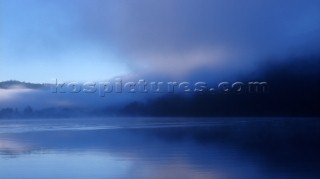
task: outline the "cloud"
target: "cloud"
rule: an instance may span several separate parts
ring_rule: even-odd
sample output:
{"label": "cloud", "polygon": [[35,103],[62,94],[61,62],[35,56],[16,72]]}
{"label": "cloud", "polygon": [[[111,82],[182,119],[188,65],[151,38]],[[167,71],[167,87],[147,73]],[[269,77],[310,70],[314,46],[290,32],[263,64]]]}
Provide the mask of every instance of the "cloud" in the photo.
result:
{"label": "cloud", "polygon": [[[165,74],[171,76],[182,77],[198,69],[205,68],[209,65],[214,68],[218,68],[226,64],[229,56],[228,51],[223,49],[210,49],[200,48],[198,49],[194,49],[190,51],[183,53],[170,53],[164,54],[153,52],[155,53],[147,53],[141,54],[137,60],[131,64],[132,67],[136,67],[137,71],[141,74],[151,73],[160,74]],[[146,62],[147,59],[150,59],[150,61]]]}
{"label": "cloud", "polygon": [[[96,1],[83,1],[86,6],[85,10],[87,18],[82,22],[85,30],[89,36],[99,39],[107,44],[114,44],[120,53],[127,59],[127,63],[134,67],[141,66],[140,70],[146,67],[156,70],[165,69],[164,73],[169,72],[180,75],[190,72],[205,65],[214,67],[217,65],[216,61],[225,61],[229,63],[236,63],[240,68],[244,68],[251,63],[258,63],[269,57],[285,57],[297,51],[304,51],[301,53],[313,53],[315,49],[301,50],[308,46],[319,44],[320,20],[320,1],[301,1],[297,0],[290,3],[278,1],[238,1],[232,0],[222,1],[218,0],[212,1],[179,0],[151,1],[142,0],[133,2],[121,0],[104,2]],[[222,57],[214,55],[221,49],[228,49]],[[200,53],[202,57],[198,58]]]}
{"label": "cloud", "polygon": [[[21,1],[10,3],[10,7],[6,5],[5,11],[11,19],[6,21],[3,25],[6,38],[4,47],[6,53],[3,57],[13,58],[14,54],[20,54],[20,58],[14,60],[20,61],[24,60],[37,62],[41,61],[62,64],[59,66],[69,66],[72,62],[76,70],[83,71],[85,65],[97,70],[97,74],[104,74],[101,67],[115,66],[114,71],[125,71],[129,76],[144,71],[166,74],[176,77],[189,75],[205,66],[214,70],[218,68],[231,68],[226,65],[218,66],[228,63],[235,68],[234,72],[246,70],[250,66],[268,62],[265,60],[287,58],[293,55],[305,55],[319,53],[317,48],[320,44],[320,1],[314,0],[305,1],[295,0],[290,2],[273,0],[250,0],[246,1],[228,0],[204,0],[200,2],[196,0],[138,0],[134,1],[120,0],[111,0],[107,1],[95,0],[45,1],[31,0],[27,2]],[[53,77],[48,65],[44,74],[48,79]],[[71,55],[75,59],[79,59],[76,64],[67,57]],[[51,65],[50,69],[59,65]],[[85,78],[83,74],[77,78]],[[116,76],[121,74],[111,73]]]}

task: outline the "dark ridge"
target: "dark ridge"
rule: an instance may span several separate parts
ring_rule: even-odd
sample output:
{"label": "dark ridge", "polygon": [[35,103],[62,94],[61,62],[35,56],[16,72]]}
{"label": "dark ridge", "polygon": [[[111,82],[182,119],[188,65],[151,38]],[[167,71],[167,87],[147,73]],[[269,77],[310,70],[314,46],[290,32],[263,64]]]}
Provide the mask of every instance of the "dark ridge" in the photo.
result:
{"label": "dark ridge", "polygon": [[[316,117],[320,116],[320,57],[313,57],[306,59],[298,59],[294,60],[289,63],[280,63],[267,66],[265,73],[259,76],[257,81],[264,81],[268,83],[268,92],[251,94],[247,92],[241,94],[231,93],[226,94],[222,93],[213,94],[209,92],[205,92],[202,94],[194,94],[191,98],[187,98],[182,95],[176,94],[168,95],[145,103],[139,102],[132,103],[126,106],[121,110],[121,114],[132,116],[193,116],[197,117],[206,116],[287,116]],[[247,77],[246,80],[257,80]],[[252,76],[257,77],[257,75]]]}

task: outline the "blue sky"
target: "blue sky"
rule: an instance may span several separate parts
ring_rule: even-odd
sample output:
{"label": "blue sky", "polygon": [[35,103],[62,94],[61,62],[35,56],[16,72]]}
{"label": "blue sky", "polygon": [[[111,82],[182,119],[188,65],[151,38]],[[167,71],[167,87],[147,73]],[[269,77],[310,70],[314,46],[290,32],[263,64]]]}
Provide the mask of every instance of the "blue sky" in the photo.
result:
{"label": "blue sky", "polygon": [[118,76],[142,78],[164,76],[169,79],[181,79],[186,80],[192,77],[207,78],[211,75],[236,75],[243,72],[249,72],[258,68],[261,63],[267,63],[272,59],[287,59],[292,56],[316,54],[320,43],[320,1],[314,0],[294,0],[290,1],[262,0],[248,0],[244,1],[234,0],[138,0],[68,0],[0,0],[0,81],[11,79],[34,82],[51,82],[51,78],[57,78],[63,81],[74,80],[80,81],[97,80],[105,80]]}

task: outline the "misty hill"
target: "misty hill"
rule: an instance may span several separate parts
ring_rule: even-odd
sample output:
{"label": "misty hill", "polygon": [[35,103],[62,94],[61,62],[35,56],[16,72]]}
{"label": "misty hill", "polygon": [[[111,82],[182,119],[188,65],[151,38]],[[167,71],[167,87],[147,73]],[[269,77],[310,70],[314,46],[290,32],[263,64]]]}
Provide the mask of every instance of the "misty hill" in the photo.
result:
{"label": "misty hill", "polygon": [[6,81],[0,82],[0,89],[7,89],[18,88],[35,89],[40,89],[45,87],[45,85],[43,84],[38,84],[26,82],[22,82],[15,80],[8,80],[10,81]]}

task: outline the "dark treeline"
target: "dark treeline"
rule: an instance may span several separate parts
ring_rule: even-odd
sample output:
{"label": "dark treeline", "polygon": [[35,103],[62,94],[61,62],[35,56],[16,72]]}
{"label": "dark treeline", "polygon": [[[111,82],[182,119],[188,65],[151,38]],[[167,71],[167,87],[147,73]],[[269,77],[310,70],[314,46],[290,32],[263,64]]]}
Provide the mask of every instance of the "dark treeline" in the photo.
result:
{"label": "dark treeline", "polygon": [[15,108],[9,107],[7,107],[0,109],[0,119],[14,119],[21,118],[19,119],[47,118],[62,118],[83,117],[95,117],[112,116],[116,116],[120,115],[119,113],[120,109],[118,108],[97,108],[65,107],[51,107],[40,109],[34,109],[30,106],[26,106],[25,108],[21,109],[14,107]]}
{"label": "dark treeline", "polygon": [[[101,110],[97,111],[93,110],[89,110],[77,108],[56,107],[42,109],[40,110],[34,110],[32,107],[28,106],[23,109],[24,110],[20,110],[17,108],[12,108],[8,107],[0,109],[0,119],[11,119],[20,118],[24,119],[33,118],[59,118],[78,117],[83,117],[96,115],[101,115]],[[102,114],[106,115],[106,112]]]}
{"label": "dark treeline", "polygon": [[246,80],[264,81],[268,83],[268,93],[250,93],[246,92],[238,94],[236,93],[223,93],[213,94],[209,92],[205,92],[201,94],[195,94],[191,97],[186,97],[182,95],[174,94],[168,95],[145,103],[139,102],[133,102],[122,109],[122,114],[140,116],[301,116],[320,117],[320,57],[312,57],[307,60],[297,59],[295,62],[279,64],[275,64],[267,66],[264,75],[252,74],[254,80],[249,77],[243,78]]}

